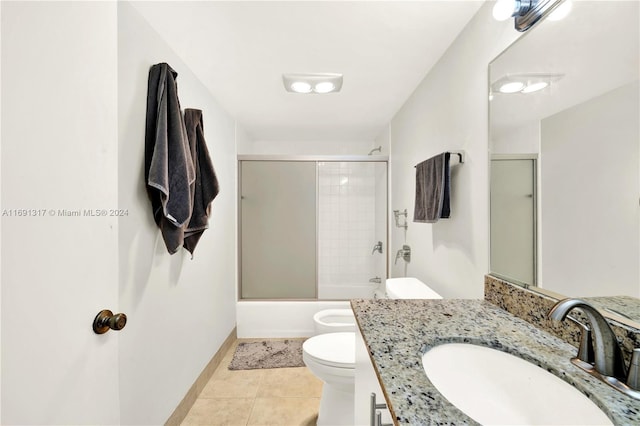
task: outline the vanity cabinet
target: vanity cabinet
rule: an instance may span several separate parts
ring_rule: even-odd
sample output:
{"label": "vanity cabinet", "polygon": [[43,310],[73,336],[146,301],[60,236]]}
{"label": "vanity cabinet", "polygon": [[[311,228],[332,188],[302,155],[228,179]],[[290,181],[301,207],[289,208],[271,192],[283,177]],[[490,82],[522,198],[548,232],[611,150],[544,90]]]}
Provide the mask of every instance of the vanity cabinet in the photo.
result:
{"label": "vanity cabinet", "polygon": [[[385,403],[384,395],[381,388],[373,366],[369,357],[367,349],[360,329],[356,326],[355,377],[354,416],[354,424],[357,426],[367,426],[371,425],[371,394],[375,393],[378,404]],[[382,414],[382,424],[393,424],[390,413],[388,409],[378,409]]]}

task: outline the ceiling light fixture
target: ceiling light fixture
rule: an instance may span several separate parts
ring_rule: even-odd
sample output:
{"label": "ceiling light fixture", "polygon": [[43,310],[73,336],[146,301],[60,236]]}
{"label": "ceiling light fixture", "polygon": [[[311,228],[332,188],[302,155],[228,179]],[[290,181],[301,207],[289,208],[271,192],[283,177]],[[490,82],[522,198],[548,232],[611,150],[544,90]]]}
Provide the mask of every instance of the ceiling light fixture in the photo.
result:
{"label": "ceiling light fixture", "polygon": [[496,93],[508,94],[519,93],[527,94],[537,92],[548,87],[554,82],[558,81],[564,76],[563,74],[535,73],[530,73],[526,74],[513,74],[505,76],[495,81],[491,86],[490,96]]}
{"label": "ceiling light fixture", "polygon": [[341,91],[340,90],[342,86],[343,78],[342,74],[332,73],[313,73],[299,74],[283,74],[283,82],[286,90],[290,92],[308,94],[314,93],[319,94],[324,94]]}
{"label": "ceiling light fixture", "polygon": [[[501,21],[514,17],[515,25],[515,29],[521,32],[526,31],[539,21],[548,16],[552,19],[556,20],[561,19],[568,14],[571,9],[570,0],[497,0],[493,8],[493,15],[494,19]],[[555,14],[554,18],[550,17]]]}

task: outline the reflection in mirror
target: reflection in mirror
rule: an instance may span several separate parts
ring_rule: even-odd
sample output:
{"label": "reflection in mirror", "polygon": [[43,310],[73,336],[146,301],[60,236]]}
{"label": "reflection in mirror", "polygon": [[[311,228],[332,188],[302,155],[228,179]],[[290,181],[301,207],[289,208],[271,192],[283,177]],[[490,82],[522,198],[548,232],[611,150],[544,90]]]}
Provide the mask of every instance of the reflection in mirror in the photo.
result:
{"label": "reflection in mirror", "polygon": [[[606,312],[615,311],[640,323],[640,170],[639,3],[622,1],[576,1],[570,15],[562,21],[543,21],[518,40],[490,64],[491,239],[491,273],[515,283],[545,289],[572,297],[595,297],[598,303],[615,302]],[[515,189],[519,180],[503,170],[505,160],[513,167],[522,156],[535,159],[531,190]],[[524,244],[520,234],[532,235],[531,241]],[[535,210],[524,215],[520,213],[525,209]],[[604,296],[628,296],[610,299]],[[529,204],[522,201],[529,196]]]}

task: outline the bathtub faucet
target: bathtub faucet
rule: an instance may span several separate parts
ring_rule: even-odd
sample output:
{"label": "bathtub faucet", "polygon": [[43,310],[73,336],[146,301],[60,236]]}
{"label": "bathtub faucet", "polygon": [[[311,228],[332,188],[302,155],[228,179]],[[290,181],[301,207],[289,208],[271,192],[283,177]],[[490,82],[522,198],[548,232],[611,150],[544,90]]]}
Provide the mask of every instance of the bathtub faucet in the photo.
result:
{"label": "bathtub faucet", "polygon": [[406,262],[410,262],[411,254],[411,250],[410,246],[406,245],[403,245],[402,249],[398,250],[396,256],[394,264],[397,264],[398,259],[401,258]]}

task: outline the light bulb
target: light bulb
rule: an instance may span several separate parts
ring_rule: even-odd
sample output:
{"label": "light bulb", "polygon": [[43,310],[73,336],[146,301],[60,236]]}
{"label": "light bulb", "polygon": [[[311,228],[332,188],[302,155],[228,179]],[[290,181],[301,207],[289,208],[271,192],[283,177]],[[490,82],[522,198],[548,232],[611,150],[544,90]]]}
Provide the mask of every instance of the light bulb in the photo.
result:
{"label": "light bulb", "polygon": [[331,92],[335,89],[335,85],[331,82],[320,82],[315,85],[314,90],[316,93],[320,93],[322,94]]}
{"label": "light bulb", "polygon": [[558,21],[566,18],[572,9],[572,0],[565,0],[562,4],[557,7],[547,18],[548,20],[553,21]]}
{"label": "light bulb", "polygon": [[311,85],[309,83],[301,81],[297,81],[292,83],[290,87],[294,92],[301,93],[310,93],[312,89]]}
{"label": "light bulb", "polygon": [[526,87],[522,89],[522,93],[530,93],[535,92],[541,90],[545,88],[549,85],[547,82],[543,81],[539,82],[533,83],[527,85]]}
{"label": "light bulb", "polygon": [[508,19],[513,16],[516,10],[516,0],[497,0],[493,8],[493,18],[499,21],[504,21]]}
{"label": "light bulb", "polygon": [[525,87],[524,83],[517,81],[512,82],[505,83],[498,89],[502,93],[514,93],[519,92]]}

